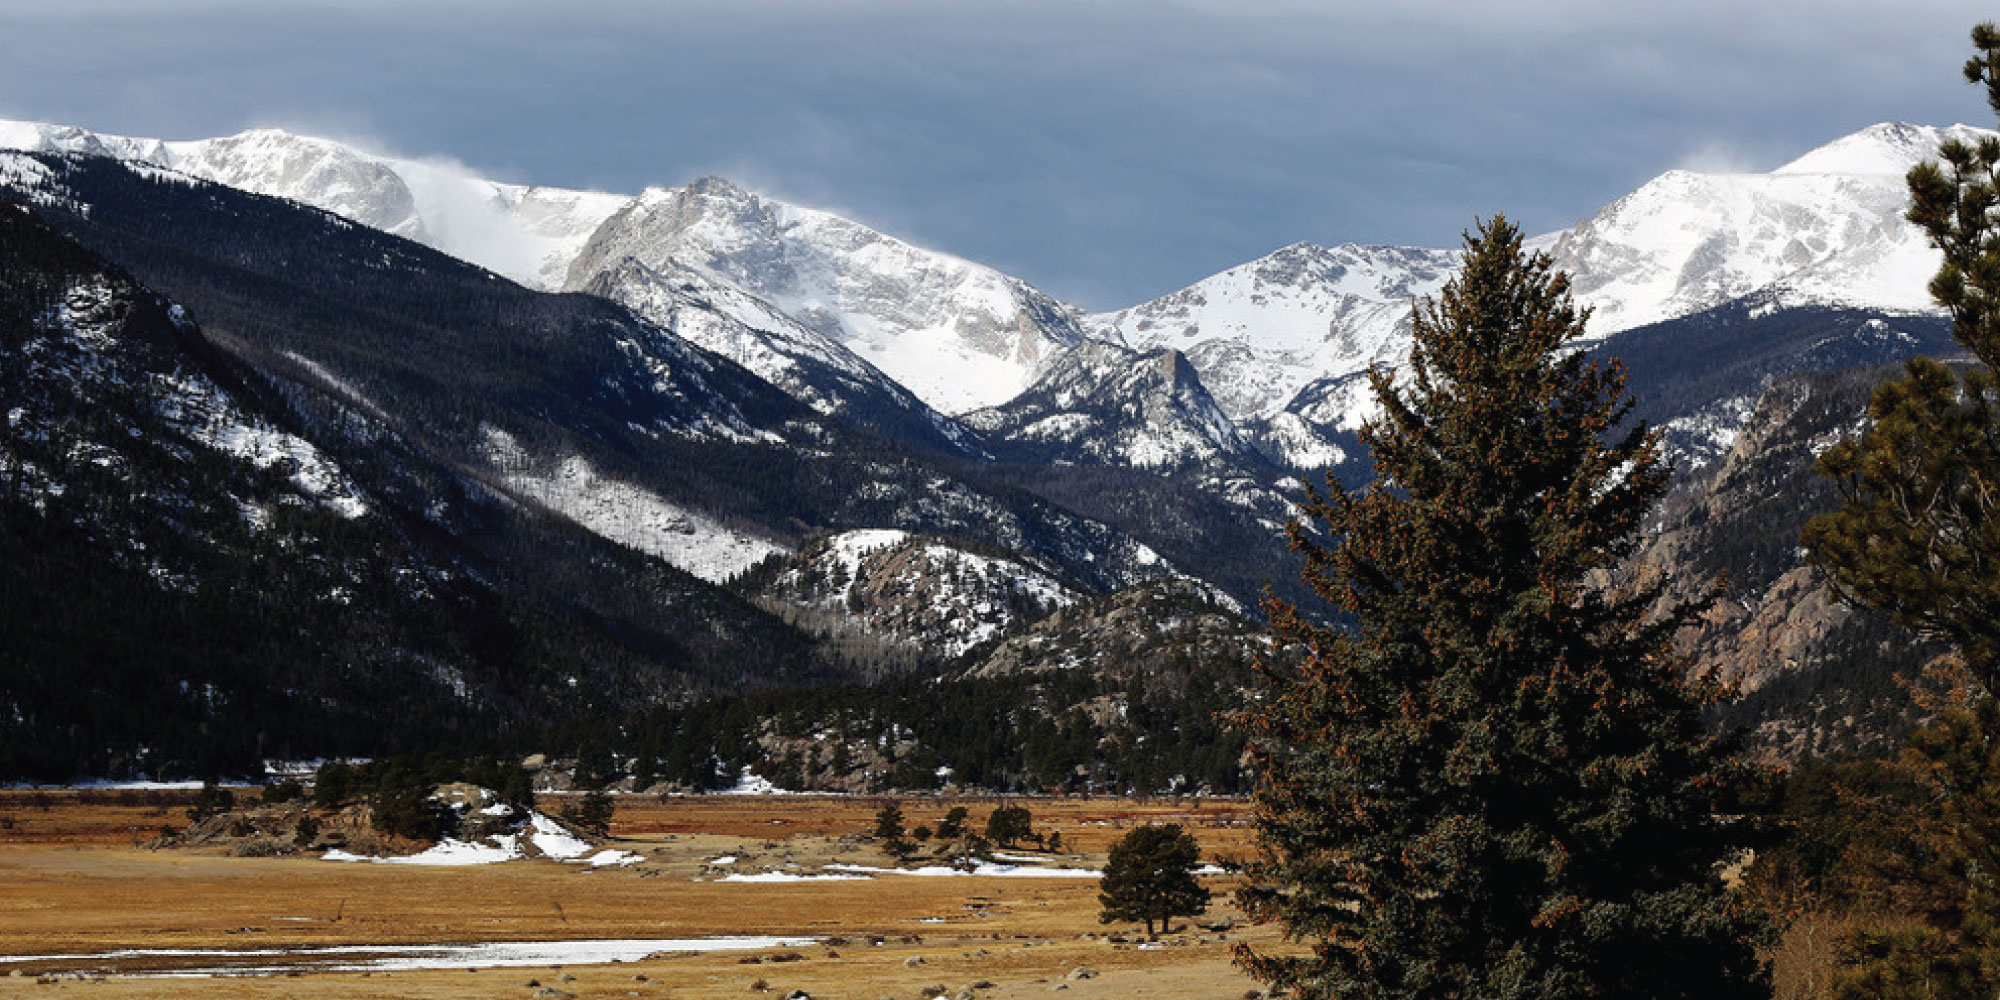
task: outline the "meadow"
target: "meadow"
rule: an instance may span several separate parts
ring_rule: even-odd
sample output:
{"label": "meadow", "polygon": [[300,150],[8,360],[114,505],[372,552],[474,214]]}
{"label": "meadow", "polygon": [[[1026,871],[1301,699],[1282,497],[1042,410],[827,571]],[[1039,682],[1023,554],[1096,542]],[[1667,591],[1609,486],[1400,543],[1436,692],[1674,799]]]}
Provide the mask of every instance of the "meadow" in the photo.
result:
{"label": "meadow", "polygon": [[[1230,964],[1230,946],[1245,938],[1270,945],[1276,931],[1247,927],[1228,900],[1231,876],[1206,878],[1216,897],[1207,914],[1152,943],[1133,926],[1100,924],[1094,877],[855,875],[823,866],[890,867],[879,845],[865,836],[883,799],[791,796],[619,797],[609,845],[641,856],[635,864],[594,868],[537,858],[466,867],[333,863],[314,856],[238,857],[224,847],[148,848],[163,823],[180,825],[182,808],[172,793],[0,792],[0,997],[74,990],[105,998],[213,997],[782,997],[801,990],[817,1000],[965,994],[981,997],[1242,997],[1258,987]],[[1099,869],[1112,842],[1139,822],[1177,822],[1197,836],[1209,861],[1247,852],[1247,806],[1213,800],[923,798],[900,802],[911,824],[934,823],[953,805],[965,805],[976,825],[998,804],[1027,805],[1039,833],[1061,832],[1064,852],[1023,868]],[[436,952],[435,946],[519,942],[513,949]],[[700,952],[695,941],[735,936],[755,938]],[[543,810],[560,809],[561,797],[543,796]],[[637,942],[622,949],[578,942]]]}

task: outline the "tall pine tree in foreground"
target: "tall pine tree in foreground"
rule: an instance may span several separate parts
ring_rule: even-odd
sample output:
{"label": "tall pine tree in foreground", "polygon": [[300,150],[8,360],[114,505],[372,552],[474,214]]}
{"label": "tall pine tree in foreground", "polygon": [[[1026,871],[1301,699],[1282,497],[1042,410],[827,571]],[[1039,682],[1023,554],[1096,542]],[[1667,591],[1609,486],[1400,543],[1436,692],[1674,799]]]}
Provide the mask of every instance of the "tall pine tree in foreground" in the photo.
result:
{"label": "tall pine tree in foreground", "polygon": [[[1818,467],[1841,487],[1843,508],[1809,522],[1804,536],[1815,562],[1829,570],[1844,597],[1885,613],[1893,621],[1953,646],[1970,676],[1990,693],[2000,689],[2000,380],[2000,218],[2000,138],[1988,137],[1975,144],[1947,140],[1940,149],[1940,162],[1923,162],[1907,176],[1913,203],[1907,218],[1925,230],[1944,258],[1929,287],[1934,299],[1952,313],[1954,337],[1978,360],[1961,375],[1929,357],[1909,360],[1906,377],[1881,385],[1870,403],[1871,426],[1865,433],[1828,449]],[[1985,84],[1992,109],[2000,115],[2000,29],[1987,22],[1971,32],[1977,57],[1964,64],[1968,81]]]}
{"label": "tall pine tree in foreground", "polygon": [[1652,432],[1618,429],[1629,408],[1622,371],[1573,352],[1585,320],[1545,255],[1523,256],[1518,230],[1497,218],[1468,238],[1461,275],[1417,314],[1407,383],[1379,372],[1372,380],[1383,414],[1363,429],[1378,481],[1360,493],[1310,491],[1302,509],[1320,533],[1295,520],[1288,530],[1308,583],[1356,624],[1352,629],[1325,628],[1281,600],[1268,603],[1277,638],[1309,652],[1302,668],[1265,667],[1270,689],[1251,713],[1260,853],[1239,900],[1256,919],[1277,919],[1308,952],[1239,948],[1237,960],[1253,974],[1302,998],[1732,998],[1768,995],[1765,974],[1753,954],[1750,919],[1733,906],[1719,869],[1738,855],[1746,830],[1719,817],[1748,776],[1702,728],[1699,714],[1723,689],[1687,677],[1668,640],[1696,608],[1660,610],[1656,589],[1614,590],[1605,580],[1635,546],[1638,528],[1667,481]]}
{"label": "tall pine tree in foreground", "polygon": [[[1841,988],[1843,997],[1993,996],[2000,987],[2000,425],[2000,158],[2000,138],[1972,142],[1948,141],[1939,149],[1939,162],[1922,163],[1907,176],[1913,203],[1907,217],[1925,231],[1944,258],[1929,287],[1934,299],[1952,313],[1954,336],[1976,359],[1960,371],[1928,358],[1911,359],[1905,377],[1882,384],[1871,401],[1868,430],[1827,450],[1818,469],[1837,480],[1843,506],[1808,523],[1804,538],[1815,563],[1828,571],[1841,595],[1953,649],[1968,695],[1908,742],[1903,755],[1928,799],[1908,823],[1927,841],[1939,846],[1934,877],[1947,904],[1910,925],[1862,931],[1848,942],[1850,968]],[[2000,115],[2000,28],[1985,22],[1971,31],[1975,56],[1963,66],[1967,82],[1985,85],[1989,106]]]}

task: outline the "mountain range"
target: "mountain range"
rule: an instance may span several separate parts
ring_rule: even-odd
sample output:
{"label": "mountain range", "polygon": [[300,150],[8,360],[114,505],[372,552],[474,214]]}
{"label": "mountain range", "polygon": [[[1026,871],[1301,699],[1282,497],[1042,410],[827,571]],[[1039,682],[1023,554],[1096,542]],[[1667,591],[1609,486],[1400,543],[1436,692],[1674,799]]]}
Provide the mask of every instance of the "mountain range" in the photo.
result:
{"label": "mountain range", "polygon": [[[1095,595],[1177,579],[1241,613],[1266,591],[1302,596],[1280,529],[1308,477],[1358,484],[1370,475],[1356,432],[1372,410],[1368,372],[1398,367],[1408,350],[1413,309],[1453,278],[1454,250],[1296,243],[1152,301],[1093,315],[1042,293],[1022,279],[712,177],[628,195],[499,184],[449,162],[398,158],[272,129],[186,142],[111,136],[65,126],[0,121],[0,195],[18,202],[12,237],[66,263],[15,285],[24,324],[16,361],[65,394],[8,387],[10,495],[45,512],[106,488],[84,456],[135,464],[126,436],[235,469],[245,481],[160,490],[192,508],[245,511],[227,534],[259,536],[271,510],[301,509],[404,541],[372,551],[465,587],[513,630],[579,630],[574,649],[524,677],[493,650],[442,647],[419,655],[405,629],[442,608],[386,610],[378,648],[351,654],[487,721],[529,719],[569,686],[607,707],[640,707],[732,685],[867,677],[924,663],[992,677],[986,654]],[[1692,481],[1730,456],[1767,393],[1802,376],[1952,351],[1946,324],[1923,291],[1937,256],[1903,218],[1903,173],[1944,140],[1981,131],[1886,123],[1846,136],[1765,174],[1666,173],[1571,229],[1537,237],[1593,313],[1587,349],[1623,359],[1641,404]],[[77,517],[99,526],[75,555],[166,580],[216,575],[208,561],[148,568],[119,549],[169,535],[188,519],[129,486],[134,505]],[[137,406],[165,422],[85,431],[67,451],[46,451],[56,413],[79,413],[139,382],[153,388]],[[105,322],[90,288],[169,318]],[[247,691],[272,681],[244,674],[228,682]],[[128,339],[150,360],[119,360]]]}

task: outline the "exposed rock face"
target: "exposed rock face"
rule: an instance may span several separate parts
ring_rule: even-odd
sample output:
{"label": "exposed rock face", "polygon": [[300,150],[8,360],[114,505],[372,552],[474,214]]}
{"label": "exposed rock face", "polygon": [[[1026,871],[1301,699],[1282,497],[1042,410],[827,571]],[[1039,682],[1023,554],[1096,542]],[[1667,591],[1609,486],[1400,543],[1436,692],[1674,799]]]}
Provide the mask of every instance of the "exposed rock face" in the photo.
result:
{"label": "exposed rock face", "polygon": [[1020,559],[976,552],[962,545],[891,530],[866,530],[839,534],[808,546],[762,580],[751,581],[747,588],[770,604],[794,609],[793,618],[807,627],[876,640],[912,656],[924,650],[943,659],[955,656],[1080,599],[1081,593],[1054,572]]}
{"label": "exposed rock face", "polygon": [[1838,503],[1831,482],[1813,471],[1813,461],[1826,447],[1860,427],[1871,388],[1891,370],[1869,369],[1799,377],[1774,384],[1761,398],[1732,449],[1712,474],[1686,483],[1667,499],[1657,528],[1636,563],[1642,577],[1668,579],[1677,598],[1693,598],[1719,578],[1724,589],[1699,626],[1682,638],[1697,667],[1739,684],[1745,697],[1723,711],[1724,720],[1754,728],[1752,743],[1759,754],[1784,758],[1874,744],[1906,730],[1917,714],[1899,677],[1914,677],[1937,652],[1873,616],[1841,603],[1824,571],[1809,564],[1798,539],[1806,520]]}
{"label": "exposed rock face", "polygon": [[965,422],[988,434],[1005,455],[1039,461],[1169,470],[1253,468],[1262,473],[1268,466],[1211,397],[1186,357],[1177,350],[1132,351],[1109,343],[1085,342],[1066,354],[1024,392],[1003,405],[967,414]]}
{"label": "exposed rock face", "polygon": [[1117,592],[1097,600],[1063,609],[1009,639],[965,670],[966,676],[987,677],[1059,671],[1084,671],[1137,684],[1169,684],[1184,681],[1194,666],[1238,672],[1247,683],[1249,661],[1270,646],[1267,632],[1260,626],[1218,602],[1212,590],[1188,581],[1163,581]]}
{"label": "exposed rock face", "polygon": [[1416,299],[1436,293],[1456,269],[1459,254],[1449,250],[1349,245],[1330,247],[1298,243],[1210,277],[1170,295],[1120,311],[1090,316],[1093,331],[1139,349],[1171,348],[1186,353],[1225,412],[1237,420],[1275,416],[1308,384],[1328,374],[1357,372],[1378,363],[1399,363],[1408,351],[1411,309]]}

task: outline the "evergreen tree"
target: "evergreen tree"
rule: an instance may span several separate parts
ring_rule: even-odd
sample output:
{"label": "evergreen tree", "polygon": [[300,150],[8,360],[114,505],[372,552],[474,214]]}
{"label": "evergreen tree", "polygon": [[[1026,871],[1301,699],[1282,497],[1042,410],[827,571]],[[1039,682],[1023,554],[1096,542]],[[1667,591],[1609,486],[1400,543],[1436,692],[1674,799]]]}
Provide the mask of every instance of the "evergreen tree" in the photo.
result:
{"label": "evergreen tree", "polygon": [[904,814],[897,801],[886,802],[876,815],[873,835],[877,838],[891,841],[901,839],[904,835]]}
{"label": "evergreen tree", "polygon": [[1111,848],[1100,884],[1100,922],[1142,921],[1150,938],[1155,936],[1154,924],[1157,920],[1161,931],[1168,931],[1172,917],[1196,915],[1205,911],[1211,894],[1200,885],[1193,872],[1199,863],[1199,845],[1177,824],[1145,824],[1131,830]]}
{"label": "evergreen tree", "polygon": [[1029,838],[1032,834],[1032,813],[1026,806],[1002,806],[993,810],[986,823],[985,838],[1003,847],[1011,847],[1018,841]]}
{"label": "evergreen tree", "polygon": [[[1951,311],[1954,337],[1980,362],[1962,375],[1928,357],[1910,360],[1907,377],[1882,384],[1871,404],[1871,428],[1822,455],[1820,470],[1836,479],[1844,496],[1842,509],[1811,521],[1804,536],[1816,562],[1827,569],[1846,598],[1886,613],[1895,622],[1953,645],[1973,677],[1992,693],[2000,685],[2000,532],[2000,412],[1994,368],[2000,365],[2000,152],[2000,138],[1988,137],[1974,145],[1949,140],[1940,147],[1941,163],[1925,162],[1909,173],[1910,220],[1925,230],[1945,259],[1929,286],[1934,299]],[[2000,29],[1987,22],[1971,32],[1978,55],[1963,67],[1968,81],[1986,85],[1989,104],[2000,114]]]}
{"label": "evergreen tree", "polygon": [[1383,414],[1363,428],[1378,480],[1360,492],[1311,490],[1288,534],[1308,584],[1354,624],[1329,628],[1276,598],[1267,605],[1279,641],[1306,651],[1302,665],[1265,664],[1268,692],[1244,717],[1252,734],[1260,853],[1238,898],[1255,919],[1277,919],[1310,953],[1237,951],[1249,972],[1302,998],[1731,998],[1767,995],[1766,975],[1754,956],[1749,919],[1733,906],[1718,869],[1738,855],[1747,830],[1718,818],[1750,775],[1701,727],[1701,710],[1726,694],[1720,686],[1688,677],[1668,641],[1697,608],[1668,606],[1655,586],[1615,589],[1604,581],[1634,549],[1640,525],[1667,483],[1654,434],[1641,425],[1620,431],[1630,406],[1619,365],[1592,363],[1573,349],[1586,321],[1545,254],[1523,255],[1517,229],[1498,217],[1468,237],[1462,273],[1416,315],[1408,381],[1379,372],[1370,376]]}
{"label": "evergreen tree", "polygon": [[562,816],[583,829],[600,836],[607,836],[615,813],[615,804],[610,795],[602,789],[596,789],[586,793],[576,802],[564,807]]}
{"label": "evergreen tree", "polygon": [[[1835,479],[1844,500],[1840,509],[1809,522],[1804,537],[1813,557],[1846,599],[1882,612],[1890,621],[1949,644],[1973,686],[1968,699],[1912,738],[1904,754],[1930,794],[1912,823],[1941,848],[1934,880],[1947,904],[1922,915],[1919,925],[1859,934],[1849,943],[1852,968],[1841,988],[1843,997],[1991,995],[2000,984],[2000,703],[2000,491],[2000,232],[2000,140],[1989,136],[1973,144],[1947,140],[1939,150],[1940,162],[1923,162],[1907,176],[1912,203],[1908,216],[1944,255],[1928,289],[1953,317],[1953,335],[1977,361],[1961,371],[1921,356],[1908,362],[1906,376],[1877,387],[1866,432],[1827,449],[1818,468]],[[1972,29],[1975,56],[1963,66],[1967,82],[1985,85],[1989,105],[2000,115],[2000,28],[1989,22]]]}
{"label": "evergreen tree", "polygon": [[205,780],[195,803],[186,810],[186,814],[191,822],[198,823],[213,816],[231,811],[235,806],[235,795],[226,788],[221,788],[213,779]]}

